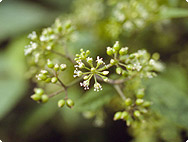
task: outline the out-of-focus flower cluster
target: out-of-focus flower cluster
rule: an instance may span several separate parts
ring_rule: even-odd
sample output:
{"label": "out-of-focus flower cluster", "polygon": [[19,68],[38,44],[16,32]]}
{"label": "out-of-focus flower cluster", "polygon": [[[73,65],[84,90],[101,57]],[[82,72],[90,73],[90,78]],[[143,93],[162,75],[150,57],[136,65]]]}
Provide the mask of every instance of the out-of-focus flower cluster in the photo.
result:
{"label": "out-of-focus flower cluster", "polygon": [[42,57],[49,53],[50,53],[51,50],[53,50],[53,48],[59,45],[64,46],[68,41],[73,40],[74,36],[74,29],[76,29],[72,25],[70,21],[67,21],[63,22],[59,20],[61,19],[56,19],[55,23],[50,27],[43,29],[41,35],[37,34],[34,30],[30,35],[29,33],[28,37],[30,40],[30,44],[26,46],[24,52],[28,57],[30,54],[35,63],[38,63],[40,59],[46,59]]}

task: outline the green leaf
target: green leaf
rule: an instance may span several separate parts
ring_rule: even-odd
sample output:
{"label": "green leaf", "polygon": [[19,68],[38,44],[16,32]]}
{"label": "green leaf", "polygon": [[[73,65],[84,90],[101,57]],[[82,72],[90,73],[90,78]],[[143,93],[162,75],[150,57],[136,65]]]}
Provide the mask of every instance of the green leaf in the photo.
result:
{"label": "green leaf", "polygon": [[8,47],[8,51],[6,51],[1,54],[0,55],[0,119],[1,119],[18,103],[24,94],[24,92],[27,88],[28,86],[27,82],[24,78],[25,67],[25,63],[23,59],[24,57],[23,51],[25,43],[25,36],[23,41],[23,38],[13,41],[11,45]]}
{"label": "green leaf", "polygon": [[0,5],[0,29],[0,40],[2,40],[9,37],[12,37],[18,34],[25,32],[25,31],[35,29],[36,31],[36,27],[43,25],[46,25],[53,20],[56,15],[57,17],[57,13],[51,12],[48,11],[48,10],[33,3],[17,1],[3,1]]}
{"label": "green leaf", "polygon": [[[153,102],[152,109],[156,112],[160,114],[167,119],[173,123],[174,123],[179,126],[186,128],[188,128],[188,123],[187,119],[188,117],[188,113],[186,113],[188,109],[188,97],[187,92],[186,92],[176,84],[179,82],[180,83],[182,82],[177,80],[181,79],[181,77],[177,78],[177,77],[180,72],[174,71],[176,72],[172,73],[172,70],[178,70],[176,69],[170,68],[171,72],[168,73],[168,71],[161,76],[157,78],[151,80],[147,82],[148,89],[147,90],[147,97]],[[169,79],[169,74],[170,74],[171,77]],[[186,78],[185,75],[184,78]]]}
{"label": "green leaf", "polygon": [[78,111],[94,111],[100,108],[106,104],[109,103],[109,102],[116,93],[114,89],[109,85],[103,85],[103,90],[98,92],[92,90],[94,89],[92,88],[87,92],[85,93],[83,97],[80,98],[77,102],[75,106],[75,110]]}

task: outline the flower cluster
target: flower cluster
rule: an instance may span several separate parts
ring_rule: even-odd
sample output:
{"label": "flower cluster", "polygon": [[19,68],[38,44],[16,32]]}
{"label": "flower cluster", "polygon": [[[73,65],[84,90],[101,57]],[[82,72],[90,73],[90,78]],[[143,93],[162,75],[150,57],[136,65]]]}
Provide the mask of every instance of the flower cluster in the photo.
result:
{"label": "flower cluster", "polygon": [[61,19],[56,19],[55,23],[50,27],[43,29],[41,35],[39,35],[34,31],[30,34],[28,36],[29,39],[31,40],[29,45],[25,46],[25,50],[24,51],[25,55],[32,55],[32,59],[33,58],[35,63],[38,63],[40,58],[43,59],[42,57],[49,53],[55,46],[62,45],[66,44],[66,42],[73,39],[74,33],[74,29],[76,29],[72,25],[70,21],[66,21],[63,23],[59,20]]}
{"label": "flower cluster", "polygon": [[95,81],[94,86],[94,91],[97,91],[102,90],[102,87],[101,85],[97,80],[98,75],[100,77],[105,81],[108,81],[108,77],[105,76],[109,74],[109,71],[106,70],[105,61],[104,63],[103,59],[98,56],[97,57],[96,62],[96,66],[93,65],[93,58],[87,56],[91,53],[90,52],[88,49],[86,52],[82,49],[79,51],[82,53],[75,55],[78,57],[74,59],[77,63],[77,65],[75,65],[74,77],[79,77],[83,76],[84,81],[80,83],[80,86],[84,87],[85,90],[89,89],[90,81],[92,78],[93,76]]}
{"label": "flower cluster", "polygon": [[127,47],[122,47],[121,49],[119,42],[117,41],[111,49],[111,47],[107,47],[107,53],[108,55],[113,57],[110,62],[112,65],[116,65],[117,66],[116,71],[117,74],[122,75],[125,77],[138,75],[142,78],[146,77],[149,78],[156,76],[155,70],[156,71],[162,71],[164,68],[162,64],[158,61],[159,57],[159,53],[155,53],[151,56],[146,50],[139,50],[136,52],[129,54],[128,51],[129,48]]}

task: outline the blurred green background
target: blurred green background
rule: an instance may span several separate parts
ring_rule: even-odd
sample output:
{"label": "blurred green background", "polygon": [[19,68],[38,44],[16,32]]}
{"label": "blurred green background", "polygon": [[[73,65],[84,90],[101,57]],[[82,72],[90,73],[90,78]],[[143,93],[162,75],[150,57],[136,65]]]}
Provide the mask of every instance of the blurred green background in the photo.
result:
{"label": "blurred green background", "polygon": [[[169,142],[182,142],[188,139],[188,17],[188,3],[184,0],[164,0],[161,5],[167,6],[172,8],[161,14],[163,20],[148,22],[144,28],[135,30],[135,32],[126,34],[121,34],[118,36],[113,36],[106,34],[103,30],[105,24],[111,24],[106,17],[108,16],[108,8],[106,8],[106,16],[100,17],[102,12],[100,13],[99,9],[91,9],[90,13],[84,6],[89,5],[96,1],[90,0],[52,0],[3,0],[0,4],[0,139],[4,142],[73,142],[127,142],[131,141],[140,142]],[[120,40],[122,44],[131,47],[133,51],[139,49],[146,48],[150,53],[158,52],[161,56],[161,60],[165,65],[167,69],[157,77],[146,82],[147,88],[147,97],[154,102],[152,109],[159,116],[160,120],[156,122],[147,122],[152,126],[151,130],[140,130],[132,132],[126,126],[124,122],[118,121],[113,123],[113,113],[105,107],[106,111],[105,125],[101,128],[92,126],[94,120],[87,120],[77,111],[70,111],[67,109],[62,110],[58,109],[55,102],[57,98],[44,105],[37,104],[29,98],[36,84],[27,78],[27,71],[28,67],[24,55],[24,46],[28,44],[27,36],[32,30],[41,31],[41,28],[50,26],[59,15],[63,17],[69,16],[74,18],[79,25],[78,30],[80,31],[79,40],[73,44],[70,50],[73,54],[80,48],[90,49],[94,55],[100,55],[104,56],[106,46],[112,45],[116,40]],[[88,96],[92,96],[84,99],[86,102],[77,102],[83,104],[82,109],[89,107],[97,109],[94,104],[86,101],[98,100],[103,99],[108,103],[108,98],[93,97],[94,93],[88,91]],[[76,100],[82,92],[76,85],[75,88],[68,91]],[[106,6],[107,0],[96,0],[100,3]],[[107,88],[103,93],[110,93]]]}

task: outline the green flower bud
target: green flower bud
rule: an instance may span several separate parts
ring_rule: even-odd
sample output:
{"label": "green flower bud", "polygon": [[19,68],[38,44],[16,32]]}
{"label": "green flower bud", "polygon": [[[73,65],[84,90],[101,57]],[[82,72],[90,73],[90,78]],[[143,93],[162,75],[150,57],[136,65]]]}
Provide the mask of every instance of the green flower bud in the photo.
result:
{"label": "green flower bud", "polygon": [[118,42],[117,40],[113,47],[117,52],[120,48],[119,40]]}
{"label": "green flower bud", "polygon": [[57,77],[53,77],[51,80],[52,83],[56,83],[58,81]]}
{"label": "green flower bud", "polygon": [[86,52],[86,55],[89,55],[90,53],[90,51],[88,49]]}
{"label": "green flower bud", "polygon": [[139,89],[137,92],[136,97],[140,99],[142,99],[144,96],[144,89]]}
{"label": "green flower bud", "polygon": [[84,76],[83,79],[85,80],[89,79],[90,76],[88,75],[89,76]]}
{"label": "green flower bud", "polygon": [[113,120],[117,120],[121,119],[122,112],[116,112],[114,116]]}
{"label": "green flower bud", "polygon": [[136,105],[140,105],[143,104],[144,100],[142,99],[137,99],[136,101]]}
{"label": "green flower bud", "polygon": [[37,95],[41,95],[44,94],[44,90],[41,88],[35,88],[34,91]]}
{"label": "green flower bud", "polygon": [[130,54],[129,58],[132,59],[136,58],[135,57],[135,55],[134,54]]}
{"label": "green flower bud", "polygon": [[41,98],[42,97],[38,94],[34,94],[30,97],[35,101],[39,101]]}
{"label": "green flower bud", "polygon": [[132,100],[129,98],[128,97],[125,101],[125,105],[128,106],[130,106],[132,104]]}
{"label": "green flower bud", "polygon": [[44,81],[47,83],[51,82],[51,78],[48,78]]}
{"label": "green flower bud", "polygon": [[133,66],[132,65],[128,65],[126,66],[127,70],[132,70],[133,68]]}
{"label": "green flower bud", "polygon": [[54,66],[53,62],[48,59],[47,64],[47,65],[49,68],[53,68]]}
{"label": "green flower bud", "polygon": [[123,113],[122,111],[121,118],[122,119],[127,120],[129,114],[127,113],[129,112],[124,111]]}
{"label": "green flower bud", "polygon": [[45,103],[48,101],[49,97],[46,95],[42,95],[41,98],[42,102]]}
{"label": "green flower bud", "polygon": [[119,67],[116,68],[116,73],[119,74],[123,73],[122,72],[122,69]]}
{"label": "green flower bud", "polygon": [[95,72],[96,70],[96,68],[91,68],[91,72]]}
{"label": "green flower bud", "polygon": [[134,116],[136,117],[140,117],[141,114],[140,111],[136,110],[135,112],[134,110]]}
{"label": "green flower bud", "polygon": [[60,70],[59,69],[59,65],[57,64],[55,64],[54,69],[56,71]]}
{"label": "green flower bud", "polygon": [[128,47],[124,47],[126,48],[121,48],[119,52],[120,55],[126,55],[128,52]]}
{"label": "green flower bud", "polygon": [[43,74],[39,74],[38,76],[38,80],[44,80],[42,81],[46,80],[47,76]]}
{"label": "green flower bud", "polygon": [[113,49],[109,47],[107,47],[107,52],[106,50],[107,55],[111,56],[115,53],[113,53]]}
{"label": "green flower bud", "polygon": [[71,108],[75,105],[74,104],[73,100],[69,99],[66,101],[66,105],[70,108]]}
{"label": "green flower bud", "polygon": [[41,70],[41,73],[45,75],[48,75],[48,71],[46,70]]}
{"label": "green flower bud", "polygon": [[65,100],[62,99],[58,101],[58,107],[63,107],[65,104]]}
{"label": "green flower bud", "polygon": [[147,101],[143,103],[142,106],[145,107],[150,107],[151,106],[151,102]]}
{"label": "green flower bud", "polygon": [[125,78],[126,77],[128,76],[128,72],[124,70],[123,69],[122,74]]}
{"label": "green flower bud", "polygon": [[112,65],[114,65],[118,62],[116,60],[112,59],[111,58],[110,63]]}
{"label": "green flower bud", "polygon": [[159,53],[155,53],[152,55],[152,59],[157,60],[159,60],[160,56],[160,54]]}
{"label": "green flower bud", "polygon": [[61,64],[60,66],[60,70],[63,71],[67,68],[67,65],[65,64]]}

